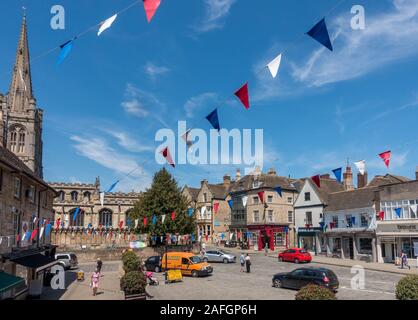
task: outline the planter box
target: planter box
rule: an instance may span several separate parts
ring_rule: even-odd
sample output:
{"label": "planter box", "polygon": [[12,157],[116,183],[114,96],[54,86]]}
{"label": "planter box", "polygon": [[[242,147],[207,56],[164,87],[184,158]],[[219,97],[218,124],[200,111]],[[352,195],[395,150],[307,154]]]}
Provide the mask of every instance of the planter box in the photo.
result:
{"label": "planter box", "polygon": [[147,296],[147,294],[146,293],[138,294],[126,294],[125,292],[125,300],[146,300]]}

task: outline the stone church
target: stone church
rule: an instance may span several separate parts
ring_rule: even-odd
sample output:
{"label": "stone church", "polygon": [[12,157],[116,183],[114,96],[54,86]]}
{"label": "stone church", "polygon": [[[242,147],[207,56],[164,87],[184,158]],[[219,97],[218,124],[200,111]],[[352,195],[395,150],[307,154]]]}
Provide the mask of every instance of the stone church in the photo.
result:
{"label": "stone church", "polygon": [[[0,94],[0,110],[3,118],[4,128],[0,134],[0,138],[5,146],[27,165],[39,178],[43,179],[42,153],[43,145],[42,136],[43,110],[38,107],[33,93],[28,39],[27,20],[24,15],[16,55],[16,61],[13,70],[12,79],[9,91],[6,95]],[[76,183],[56,182],[48,184],[58,192],[59,196],[54,199],[54,207],[55,221],[60,220],[63,229],[79,230],[90,226],[97,229],[100,225],[109,228],[119,228],[122,222],[126,227],[126,215],[139,197],[139,193],[105,193],[104,201],[100,201],[100,180],[98,177],[94,183]],[[74,212],[79,207],[80,214],[74,220]]]}

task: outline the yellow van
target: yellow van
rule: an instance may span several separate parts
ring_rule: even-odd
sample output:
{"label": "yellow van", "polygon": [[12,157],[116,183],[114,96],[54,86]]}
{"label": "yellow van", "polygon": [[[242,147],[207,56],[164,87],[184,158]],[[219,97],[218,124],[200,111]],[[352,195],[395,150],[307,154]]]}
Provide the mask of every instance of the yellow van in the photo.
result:
{"label": "yellow van", "polygon": [[200,257],[193,254],[189,252],[170,252],[163,255],[162,262],[161,266],[163,270],[173,270],[177,269],[182,271],[182,275],[190,275],[194,277],[209,275],[213,272],[213,268],[206,262],[203,261]]}

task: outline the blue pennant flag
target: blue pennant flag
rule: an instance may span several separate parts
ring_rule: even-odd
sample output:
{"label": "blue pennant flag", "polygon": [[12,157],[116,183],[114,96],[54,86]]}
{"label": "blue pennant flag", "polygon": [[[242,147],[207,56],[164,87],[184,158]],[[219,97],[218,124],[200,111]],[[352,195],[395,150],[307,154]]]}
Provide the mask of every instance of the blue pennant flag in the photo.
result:
{"label": "blue pennant flag", "polygon": [[131,226],[132,225],[132,221],[131,218],[128,217],[126,220],[126,224],[127,226]]}
{"label": "blue pennant flag", "polygon": [[223,232],[221,235],[221,239],[223,240],[225,236],[225,234]]}
{"label": "blue pennant flag", "polygon": [[319,224],[322,230],[324,229],[325,223],[323,222],[319,222]]}
{"label": "blue pennant flag", "polygon": [[332,171],[334,174],[338,182],[341,183],[342,181],[342,168],[340,168],[336,169],[332,170]]}
{"label": "blue pennant flag", "polygon": [[330,39],[327,27],[325,22],[325,18],[324,18],[315,25],[311,30],[307,32],[307,34],[317,41],[323,45],[331,51],[333,51],[333,48]]}
{"label": "blue pennant flag", "polygon": [[152,223],[154,226],[157,222],[157,218],[154,214],[152,217]]}
{"label": "blue pennant flag", "polygon": [[284,228],[284,232],[287,233],[288,233],[289,229],[288,226],[285,226]]}
{"label": "blue pennant flag", "polygon": [[188,216],[191,217],[193,216],[193,210],[194,212],[193,208],[189,208],[188,211]]}
{"label": "blue pennant flag", "polygon": [[282,196],[282,188],[279,186],[275,188],[275,190],[280,196],[281,198]]}
{"label": "blue pennant flag", "polygon": [[74,213],[73,220],[75,223],[78,214],[80,210],[80,208],[76,208]]}
{"label": "blue pennant flag", "polygon": [[113,190],[120,181],[119,180],[117,181],[111,185],[112,186],[108,189],[107,193],[109,193],[113,191]]}
{"label": "blue pennant flag", "polygon": [[50,222],[46,227],[45,231],[45,235],[47,238],[51,230],[52,226],[52,225]]}
{"label": "blue pennant flag", "polygon": [[231,199],[232,200],[228,200],[228,203],[231,209],[232,209],[233,204],[233,200]]}
{"label": "blue pennant flag", "polygon": [[213,127],[219,131],[220,129],[219,121],[218,116],[217,109],[216,109],[210,113],[206,118],[211,124]]}
{"label": "blue pennant flag", "polygon": [[398,218],[402,217],[401,216],[401,210],[403,209],[399,208],[396,208],[395,211]]}
{"label": "blue pennant flag", "polygon": [[72,49],[73,45],[73,40],[70,40],[60,46],[61,50],[60,54],[57,61],[57,65],[60,65],[65,59],[68,56]]}
{"label": "blue pennant flag", "polygon": [[88,225],[88,229],[91,229],[92,228],[92,224],[90,222]]}
{"label": "blue pennant flag", "polygon": [[191,236],[191,241],[194,242],[195,240],[195,236],[193,233]]}
{"label": "blue pennant flag", "polygon": [[356,218],[355,217],[351,217],[352,226],[353,224],[354,226],[356,222]]}

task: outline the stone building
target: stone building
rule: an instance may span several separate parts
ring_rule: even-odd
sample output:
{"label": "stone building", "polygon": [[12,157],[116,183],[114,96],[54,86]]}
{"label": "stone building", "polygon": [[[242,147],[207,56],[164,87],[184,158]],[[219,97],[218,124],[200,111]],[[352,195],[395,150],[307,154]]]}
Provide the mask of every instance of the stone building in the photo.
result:
{"label": "stone building", "polygon": [[12,75],[12,80],[9,91],[6,95],[0,95],[0,256],[0,284],[9,283],[8,288],[0,287],[0,300],[4,298],[22,298],[29,294],[37,295],[42,291],[44,274],[56,263],[53,258],[56,247],[51,245],[51,235],[46,233],[46,226],[54,220],[52,210],[53,200],[56,195],[55,190],[42,180],[42,110],[37,108],[32,89],[26,19],[24,16],[16,56],[16,61]]}
{"label": "stone building", "polygon": [[[65,232],[54,233],[52,241],[56,244],[76,247],[82,244],[101,244],[103,239],[97,238],[94,243],[92,234],[83,232],[88,229],[96,229],[103,228],[107,230],[114,229],[124,229],[133,222],[128,220],[129,211],[133,209],[134,203],[138,200],[140,193],[133,192],[129,193],[113,192],[104,194],[103,204],[100,198],[100,179],[97,177],[95,183],[88,184],[84,183],[64,183],[50,182],[49,185],[56,190],[58,195],[54,201],[53,208],[55,215],[55,221],[60,220],[60,228]],[[78,208],[77,216],[74,218],[75,213]],[[130,238],[125,238],[126,243]]]}

